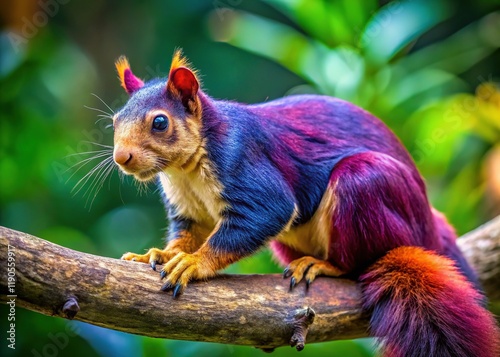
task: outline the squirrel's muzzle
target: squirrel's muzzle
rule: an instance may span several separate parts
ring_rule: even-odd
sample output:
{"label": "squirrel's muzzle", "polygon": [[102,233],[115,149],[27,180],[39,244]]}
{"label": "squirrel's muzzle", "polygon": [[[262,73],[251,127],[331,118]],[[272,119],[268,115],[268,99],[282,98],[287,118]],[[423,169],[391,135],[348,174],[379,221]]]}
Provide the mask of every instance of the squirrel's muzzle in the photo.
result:
{"label": "squirrel's muzzle", "polygon": [[133,154],[129,151],[130,150],[118,148],[120,149],[115,148],[113,155],[114,160],[118,165],[123,166],[127,166],[132,160]]}
{"label": "squirrel's muzzle", "polygon": [[155,177],[157,173],[161,170],[161,166],[156,162],[155,157],[152,153],[139,149],[126,146],[115,146],[113,154],[113,158],[116,164],[118,165],[122,172],[128,175],[133,175],[138,181],[148,181]]}

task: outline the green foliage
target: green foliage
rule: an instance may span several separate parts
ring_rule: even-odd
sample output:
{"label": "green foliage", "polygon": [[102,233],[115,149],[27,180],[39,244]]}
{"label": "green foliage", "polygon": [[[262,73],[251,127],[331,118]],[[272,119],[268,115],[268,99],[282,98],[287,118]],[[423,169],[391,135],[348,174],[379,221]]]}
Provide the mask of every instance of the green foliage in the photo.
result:
{"label": "green foliage", "polygon": [[[91,161],[92,153],[113,142],[109,121],[96,115],[118,109],[127,99],[117,81],[112,62],[121,54],[129,56],[134,72],[144,79],[166,75],[174,48],[180,46],[203,75],[203,86],[212,96],[248,102],[262,101],[293,93],[326,93],[354,102],[384,119],[397,133],[413,155],[428,183],[432,202],[449,216],[462,233],[488,218],[485,200],[489,178],[478,174],[487,165],[483,158],[500,144],[499,90],[487,81],[498,80],[499,46],[499,1],[394,1],[352,0],[308,0],[163,2],[159,0],[144,2],[49,2],[53,7],[41,6],[41,2],[16,2],[1,12],[0,56],[0,224],[45,238],[73,249],[117,258],[125,251],[139,251],[162,244],[165,226],[164,210],[154,186],[142,191],[127,178],[120,180],[116,171],[84,176],[106,156]],[[44,316],[20,309],[16,312],[17,350],[7,349],[5,341],[1,344],[2,356],[48,355],[52,356],[125,355],[191,356],[200,354],[245,356],[264,355],[253,348],[146,338]],[[308,345],[300,356],[371,356],[371,339]],[[230,273],[263,273],[280,271],[267,250],[229,267]],[[277,356],[296,352],[283,348],[273,353]],[[56,346],[57,336],[68,344]],[[109,107],[90,93],[101,97]],[[2,317],[7,308],[1,304]]]}

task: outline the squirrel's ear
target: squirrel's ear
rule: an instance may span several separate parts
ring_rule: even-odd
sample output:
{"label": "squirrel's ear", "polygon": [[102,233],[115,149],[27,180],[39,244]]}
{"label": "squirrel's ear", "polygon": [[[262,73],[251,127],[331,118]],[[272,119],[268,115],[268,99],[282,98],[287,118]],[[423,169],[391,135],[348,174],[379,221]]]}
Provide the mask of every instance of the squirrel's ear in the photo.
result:
{"label": "squirrel's ear", "polygon": [[129,62],[125,56],[121,56],[115,63],[116,68],[118,73],[121,84],[128,94],[132,94],[139,89],[144,85],[143,81],[137,77],[133,74],[130,68]]}
{"label": "squirrel's ear", "polygon": [[199,87],[198,81],[195,76],[191,70],[185,67],[180,67],[170,72],[167,84],[167,89],[174,94],[179,96],[186,107],[190,100],[194,100],[198,91]]}
{"label": "squirrel's ear", "polygon": [[175,96],[180,98],[184,106],[189,110],[194,111],[196,103],[196,97],[199,87],[199,83],[194,71],[190,69],[187,60],[183,58],[180,50],[177,50],[173,59],[167,83],[167,91]]}

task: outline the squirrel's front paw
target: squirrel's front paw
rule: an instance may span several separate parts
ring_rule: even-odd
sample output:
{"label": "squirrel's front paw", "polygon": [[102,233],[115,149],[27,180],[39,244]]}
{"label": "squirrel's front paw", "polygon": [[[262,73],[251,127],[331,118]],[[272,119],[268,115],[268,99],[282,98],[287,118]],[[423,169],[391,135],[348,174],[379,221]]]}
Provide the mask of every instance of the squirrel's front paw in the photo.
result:
{"label": "squirrel's front paw", "polygon": [[125,253],[121,258],[122,260],[126,260],[139,262],[146,263],[150,264],[151,268],[156,271],[156,264],[164,264],[170,260],[180,252],[177,250],[161,250],[156,248],[152,248],[145,254]]}
{"label": "squirrel's front paw", "polygon": [[164,266],[160,275],[162,279],[167,277],[166,281],[161,288],[162,291],[173,291],[173,297],[175,298],[179,296],[190,281],[208,278],[214,276],[216,273],[216,269],[210,264],[209,260],[205,259],[203,255],[199,253],[187,254],[189,253],[180,252]]}

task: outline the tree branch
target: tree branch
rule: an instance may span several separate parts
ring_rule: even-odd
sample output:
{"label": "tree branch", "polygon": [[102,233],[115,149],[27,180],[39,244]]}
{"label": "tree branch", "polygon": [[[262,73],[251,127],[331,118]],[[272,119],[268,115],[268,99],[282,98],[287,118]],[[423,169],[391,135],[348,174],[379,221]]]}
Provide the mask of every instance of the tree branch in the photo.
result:
{"label": "tree branch", "polygon": [[[9,300],[8,295],[16,295],[16,306],[44,314],[72,318],[100,326],[146,336],[173,339],[204,341],[253,346],[268,349],[290,344],[291,338],[299,349],[304,345],[306,335],[309,343],[362,337],[367,336],[368,317],[362,313],[360,302],[360,290],[354,282],[344,279],[318,278],[306,292],[302,283],[292,292],[288,291],[288,282],[277,275],[223,275],[205,282],[192,282],[178,300],[160,291],[159,273],[154,272],[145,264],[123,261],[74,251],[18,231],[0,227],[0,275],[1,301]],[[490,300],[500,300],[500,216],[460,239],[458,243],[479,275]],[[15,284],[8,285],[8,258],[15,259]]]}

